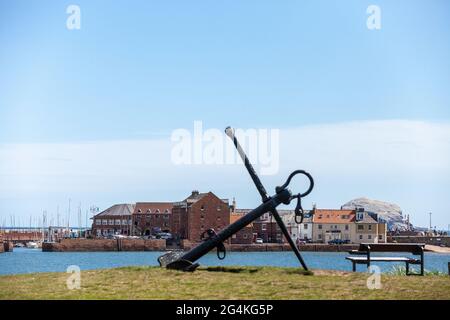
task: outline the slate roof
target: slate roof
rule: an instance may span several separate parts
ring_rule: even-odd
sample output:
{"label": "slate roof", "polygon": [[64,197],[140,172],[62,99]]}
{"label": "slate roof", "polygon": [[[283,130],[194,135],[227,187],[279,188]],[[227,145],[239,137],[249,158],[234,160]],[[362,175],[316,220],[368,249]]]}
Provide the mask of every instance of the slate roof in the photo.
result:
{"label": "slate roof", "polygon": [[113,216],[125,216],[129,215],[131,216],[134,211],[135,204],[117,204],[101,212],[94,217]]}

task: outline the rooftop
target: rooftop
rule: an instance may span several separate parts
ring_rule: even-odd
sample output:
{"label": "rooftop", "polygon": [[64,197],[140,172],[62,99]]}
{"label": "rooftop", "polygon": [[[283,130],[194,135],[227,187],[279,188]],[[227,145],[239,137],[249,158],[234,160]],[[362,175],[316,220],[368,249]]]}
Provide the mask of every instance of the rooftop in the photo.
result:
{"label": "rooftop", "polygon": [[341,224],[345,224],[355,222],[356,214],[355,210],[349,210],[329,209],[314,209],[313,222],[318,223],[326,223]]}
{"label": "rooftop", "polygon": [[122,216],[131,215],[134,211],[135,205],[133,204],[116,204],[109,208],[96,215],[95,217],[112,216]]}

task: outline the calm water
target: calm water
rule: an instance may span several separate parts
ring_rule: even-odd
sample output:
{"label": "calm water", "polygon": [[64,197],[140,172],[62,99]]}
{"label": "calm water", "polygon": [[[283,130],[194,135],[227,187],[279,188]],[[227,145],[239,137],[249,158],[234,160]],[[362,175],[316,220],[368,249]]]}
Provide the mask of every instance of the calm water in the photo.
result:
{"label": "calm water", "polygon": [[[155,252],[85,252],[81,253],[57,252],[46,252],[36,249],[15,248],[14,252],[0,254],[0,274],[16,274],[40,272],[65,272],[68,266],[77,265],[83,270],[101,269],[126,266],[158,265],[157,257],[163,253]],[[249,266],[270,266],[295,267],[299,264],[292,252],[252,252],[248,253],[234,252],[229,252],[224,261],[218,260],[215,253],[209,254],[200,260],[201,265],[208,266],[228,266],[232,265]],[[351,263],[345,259],[348,253],[310,252],[304,252],[303,256],[308,266],[313,269],[329,269],[351,271]],[[450,254],[425,253],[425,270],[436,270],[447,273],[447,265],[450,260]],[[384,273],[392,269],[395,263],[378,263]],[[363,271],[365,267],[360,265],[357,270]]]}

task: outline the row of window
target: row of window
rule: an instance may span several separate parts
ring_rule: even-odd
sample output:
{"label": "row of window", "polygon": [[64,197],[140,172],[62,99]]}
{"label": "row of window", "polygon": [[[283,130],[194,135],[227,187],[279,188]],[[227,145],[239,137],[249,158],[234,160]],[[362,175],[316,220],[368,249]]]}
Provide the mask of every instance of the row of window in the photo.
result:
{"label": "row of window", "polygon": [[[372,240],[373,238],[373,236],[369,234],[366,238],[368,239],[366,240]],[[360,235],[358,236],[359,240],[364,240],[364,235]],[[344,237],[345,240],[348,240],[349,239],[349,235],[345,234]],[[318,237],[319,240],[323,240],[322,234],[319,234]],[[383,240],[383,235],[378,235],[378,239],[381,240]]]}
{"label": "row of window", "polygon": [[[365,225],[360,224],[356,226],[358,231],[362,231],[365,230]],[[335,229],[336,231],[338,229],[338,225],[331,225],[330,227],[330,231],[331,230]],[[371,231],[372,229],[373,231],[373,225],[369,225],[371,224],[367,225],[367,230]],[[319,230],[321,230],[323,229],[323,225],[321,224],[319,224],[318,227]],[[345,230],[349,231],[349,225],[345,225]],[[306,226],[305,224],[305,229],[307,229]]]}
{"label": "row of window", "polygon": [[137,217],[135,218],[141,220],[141,221],[145,219],[148,220],[155,219],[159,219],[161,217],[165,220],[167,220],[171,217],[168,215],[161,215],[155,214],[157,215],[150,215]]}
{"label": "row of window", "polygon": [[[206,210],[206,206],[202,205],[201,207],[201,211],[205,211]],[[222,209],[222,207],[221,206],[217,206],[217,211],[221,211]]]}
{"label": "row of window", "polygon": [[131,218],[130,220],[124,219],[96,219],[95,222],[96,225],[131,225],[132,223]]}

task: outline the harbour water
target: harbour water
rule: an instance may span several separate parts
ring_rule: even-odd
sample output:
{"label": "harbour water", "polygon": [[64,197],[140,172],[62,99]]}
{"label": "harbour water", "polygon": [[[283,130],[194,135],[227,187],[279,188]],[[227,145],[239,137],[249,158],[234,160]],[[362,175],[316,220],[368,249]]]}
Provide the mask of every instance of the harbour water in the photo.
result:
{"label": "harbour water", "polygon": [[[128,266],[158,266],[157,258],[162,252],[43,252],[39,249],[15,248],[14,252],[0,254],[0,275],[11,274],[20,274],[40,272],[65,272],[70,265],[77,265],[82,270],[104,269]],[[298,267],[298,262],[292,252],[229,252],[225,260],[218,260],[215,253],[208,254],[199,261],[203,266],[263,266]],[[349,254],[341,252],[304,252],[303,257],[311,269],[322,269],[351,271],[351,263],[344,258]],[[450,254],[425,253],[425,270],[447,272],[450,259]],[[396,265],[392,263],[379,263],[382,272],[389,272]],[[358,271],[364,271],[365,266],[358,266]]]}

